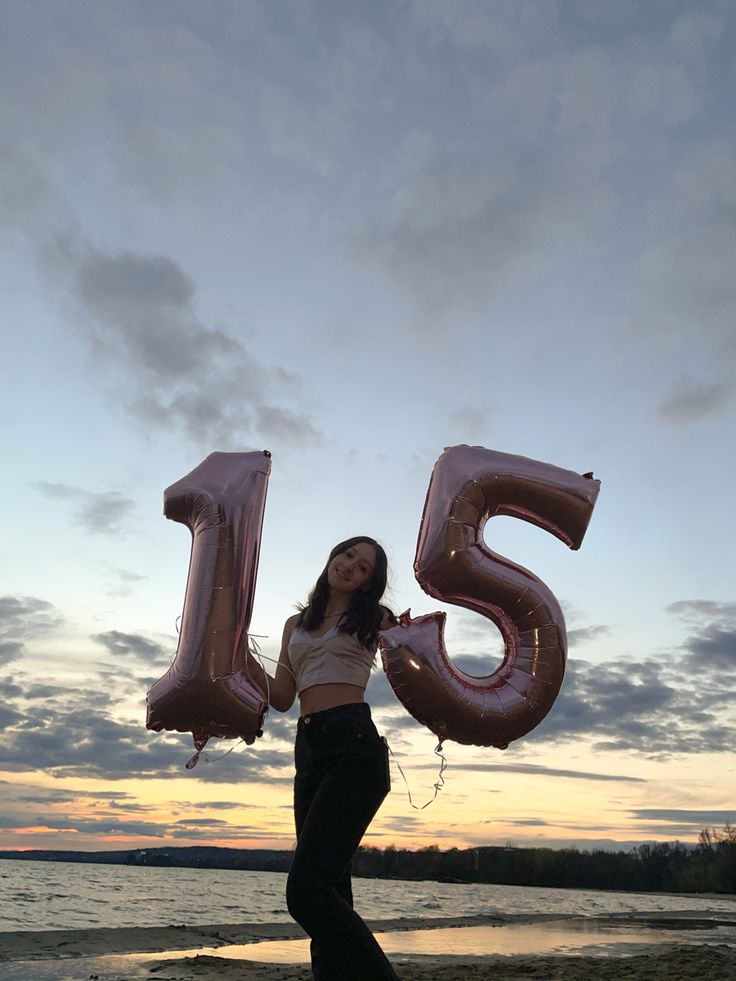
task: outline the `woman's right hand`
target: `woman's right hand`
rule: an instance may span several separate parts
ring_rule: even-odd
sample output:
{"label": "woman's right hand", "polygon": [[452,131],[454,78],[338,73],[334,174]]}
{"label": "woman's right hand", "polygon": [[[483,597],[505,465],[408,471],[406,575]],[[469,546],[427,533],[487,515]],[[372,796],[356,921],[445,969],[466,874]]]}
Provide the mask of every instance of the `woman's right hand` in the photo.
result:
{"label": "woman's right hand", "polygon": [[267,673],[253,655],[249,651],[247,655],[249,670],[252,678],[261,690],[270,705],[276,710],[282,712],[288,711],[294,703],[296,696],[296,684],[288,654],[288,646],[292,633],[300,614],[295,614],[286,621],[283,632],[281,650],[274,678]]}

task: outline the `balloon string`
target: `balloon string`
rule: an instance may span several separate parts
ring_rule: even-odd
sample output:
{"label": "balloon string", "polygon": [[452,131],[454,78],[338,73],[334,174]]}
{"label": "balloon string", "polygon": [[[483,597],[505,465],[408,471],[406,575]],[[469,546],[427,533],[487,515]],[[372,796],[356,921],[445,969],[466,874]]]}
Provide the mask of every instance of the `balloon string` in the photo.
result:
{"label": "balloon string", "polygon": [[227,751],[216,757],[212,757],[208,754],[203,752],[201,757],[208,763],[217,762],[223,759],[235,750],[243,740],[237,740]]}
{"label": "balloon string", "polygon": [[261,651],[260,647],[255,637],[257,635],[247,634],[248,648],[249,653],[257,660],[263,672],[266,688],[266,707],[263,715],[262,726],[265,725],[270,707],[270,678],[263,665],[262,660],[264,656]]}
{"label": "balloon string", "polygon": [[440,757],[440,765],[438,773],[438,778],[434,785],[434,794],[432,798],[422,805],[416,805],[413,801],[407,778],[399,762],[390,745],[387,743],[390,752],[404,780],[410,805],[415,809],[422,810],[434,802],[439,792],[444,786],[445,783],[443,775],[448,765],[447,761],[442,749],[443,741],[440,740],[434,750],[435,755]]}
{"label": "balloon string", "polygon": [[268,637],[268,635],[255,635],[249,634],[249,638],[252,643],[252,647],[249,643],[250,653],[254,655],[259,662],[261,667],[266,675],[268,685],[268,676],[263,665],[262,661],[267,660],[281,667],[289,673],[296,682],[296,677],[291,669],[279,659],[268,656],[263,653],[254,638],[257,637]]}
{"label": "balloon string", "polygon": [[220,761],[233,752],[238,745],[240,745],[240,741],[236,741],[230,748],[230,749],[218,756],[213,757],[211,756],[203,750],[197,750],[195,753],[185,765],[185,769],[191,769],[196,766],[198,761],[202,759],[207,763],[212,763]]}

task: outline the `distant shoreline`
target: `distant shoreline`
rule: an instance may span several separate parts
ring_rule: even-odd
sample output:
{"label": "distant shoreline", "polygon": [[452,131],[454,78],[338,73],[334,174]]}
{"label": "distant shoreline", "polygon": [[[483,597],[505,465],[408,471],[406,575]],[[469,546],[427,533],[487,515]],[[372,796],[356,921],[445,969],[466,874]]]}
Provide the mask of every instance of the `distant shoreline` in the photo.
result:
{"label": "distant shoreline", "polygon": [[[583,853],[571,850],[560,858],[574,856],[576,874],[571,876],[565,865],[544,869],[540,875],[535,869],[551,857],[549,849],[494,847],[441,851],[435,848],[412,851],[389,848],[381,850],[370,847],[360,850],[353,864],[353,877],[370,879],[548,888],[709,898],[736,899],[735,889],[707,888],[708,882],[686,885],[647,876],[644,864],[626,853]],[[78,850],[0,850],[0,860],[76,863],[146,868],[178,868],[287,873],[293,853],[289,850],[229,848],[203,845],[197,846],[88,851]],[[626,861],[613,877],[608,870],[597,868],[601,858]]]}

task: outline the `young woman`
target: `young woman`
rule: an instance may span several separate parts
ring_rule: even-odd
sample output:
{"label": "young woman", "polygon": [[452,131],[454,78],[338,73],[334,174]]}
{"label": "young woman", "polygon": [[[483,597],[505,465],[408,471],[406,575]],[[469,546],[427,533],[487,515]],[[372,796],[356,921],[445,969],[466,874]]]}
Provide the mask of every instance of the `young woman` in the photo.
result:
{"label": "young woman", "polygon": [[278,711],[288,711],[298,693],[300,709],[295,749],[294,804],[297,844],[287,883],[287,905],[292,916],[311,937],[312,970],[315,981],[397,981],[396,974],[366,924],[353,909],[349,866],[362,838],[389,789],[387,747],[376,731],[364,694],[377,646],[378,631],[396,621],[390,612],[379,604],[386,586],[387,562],[384,550],[370,537],[357,536],[335,546],[302,611],[286,620],[278,666],[273,679],[252,659],[248,659],[256,680],[268,694],[270,704]]}

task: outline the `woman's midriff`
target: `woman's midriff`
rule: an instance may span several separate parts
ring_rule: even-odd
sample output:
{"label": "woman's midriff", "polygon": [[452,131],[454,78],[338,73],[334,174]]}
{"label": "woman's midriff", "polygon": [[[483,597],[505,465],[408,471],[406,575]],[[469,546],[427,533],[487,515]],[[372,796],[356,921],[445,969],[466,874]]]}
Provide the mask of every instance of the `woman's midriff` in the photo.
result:
{"label": "woman's midriff", "polygon": [[316,684],[302,691],[299,697],[301,716],[308,715],[346,704],[360,703],[364,702],[364,689],[357,685],[341,683]]}

